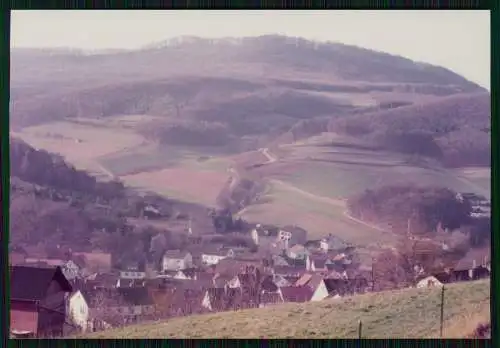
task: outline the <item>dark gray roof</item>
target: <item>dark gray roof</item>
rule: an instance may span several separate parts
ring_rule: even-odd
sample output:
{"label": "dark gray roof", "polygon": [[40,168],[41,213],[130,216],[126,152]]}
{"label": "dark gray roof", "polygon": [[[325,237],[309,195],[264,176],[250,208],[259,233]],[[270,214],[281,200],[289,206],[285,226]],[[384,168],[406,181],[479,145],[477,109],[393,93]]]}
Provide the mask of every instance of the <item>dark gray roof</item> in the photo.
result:
{"label": "dark gray roof", "polygon": [[52,280],[56,280],[61,286],[64,291],[68,292],[72,292],[72,286],[62,272],[60,267],[41,267],[19,266],[12,266],[10,269],[10,290],[11,299],[27,301],[37,301],[42,300],[45,296],[49,285]]}

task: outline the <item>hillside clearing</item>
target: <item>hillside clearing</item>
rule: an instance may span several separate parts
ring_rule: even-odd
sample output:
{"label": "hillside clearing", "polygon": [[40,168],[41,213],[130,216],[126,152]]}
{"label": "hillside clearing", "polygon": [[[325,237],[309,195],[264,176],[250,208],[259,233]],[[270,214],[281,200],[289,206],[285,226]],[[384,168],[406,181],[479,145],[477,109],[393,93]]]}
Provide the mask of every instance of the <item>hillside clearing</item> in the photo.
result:
{"label": "hillside clearing", "polygon": [[[269,308],[177,318],[169,321],[127,327],[90,334],[82,338],[268,338],[357,338],[358,320],[362,320],[363,325],[362,334],[363,338],[419,338],[439,336],[440,312],[440,288],[425,288],[367,294],[336,300],[327,300],[302,304],[286,304]],[[444,309],[444,337],[459,338],[469,335],[469,329],[481,322],[490,321],[490,281],[484,281],[452,284],[446,287]],[[457,324],[465,324],[462,330],[457,330]]]}
{"label": "hillside clearing", "polygon": [[[407,163],[408,156],[370,150],[354,149],[342,146],[306,145],[287,146],[287,152],[284,158],[280,158],[280,162],[272,163],[257,170],[264,177],[276,179],[313,194],[337,199],[347,198],[353,195],[361,193],[365,190],[387,185],[414,183],[420,185],[439,186],[446,187],[459,192],[473,192],[484,194],[485,188],[484,182],[490,179],[485,175],[484,171],[466,172],[462,174],[457,171],[447,170],[441,168],[423,167]],[[472,181],[482,181],[483,185]]]}
{"label": "hillside clearing", "polygon": [[189,168],[177,167],[179,168],[171,168],[155,171],[138,173],[133,175],[121,176],[120,178],[128,186],[142,190],[153,191],[160,194],[163,194],[171,198],[183,200],[189,202],[203,204],[207,206],[215,206],[217,196],[228,179],[229,174],[224,172]]}
{"label": "hillside clearing", "polygon": [[268,183],[266,194],[261,199],[261,203],[254,204],[246,208],[241,214],[242,218],[251,222],[256,222],[281,225],[295,224],[304,228],[308,231],[308,239],[318,239],[326,236],[331,233],[357,246],[369,246],[375,243],[389,243],[395,239],[392,233],[383,232],[351,220],[344,214],[345,208],[341,201],[327,198],[322,199],[295,189],[291,189],[288,185],[284,185],[277,181],[272,181]]}

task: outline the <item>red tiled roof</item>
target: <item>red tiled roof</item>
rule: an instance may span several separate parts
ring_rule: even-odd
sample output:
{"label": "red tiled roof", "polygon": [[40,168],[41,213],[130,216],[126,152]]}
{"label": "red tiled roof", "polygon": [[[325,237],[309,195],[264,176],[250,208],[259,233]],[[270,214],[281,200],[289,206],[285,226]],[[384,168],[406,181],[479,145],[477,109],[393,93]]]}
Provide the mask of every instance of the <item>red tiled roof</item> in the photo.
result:
{"label": "red tiled roof", "polygon": [[284,276],[283,278],[291,284],[293,284],[297,282],[300,277],[296,276]]}
{"label": "red tiled roof", "polygon": [[288,287],[284,287],[280,288],[281,293],[284,301],[287,302],[307,302],[311,300],[313,294],[313,290],[307,286],[290,286]]}
{"label": "red tiled roof", "polygon": [[306,272],[306,268],[303,266],[275,266],[274,268],[273,266],[274,273],[277,274],[285,276],[301,276]]}
{"label": "red tiled roof", "polygon": [[302,278],[301,276],[294,285],[297,286],[302,286],[307,284],[310,280],[312,276],[312,275],[307,273],[303,275],[302,274]]}
{"label": "red tiled roof", "polygon": [[323,277],[319,274],[315,274],[307,273],[309,274],[305,274],[293,285],[298,286],[307,286],[314,290],[318,287],[323,280]]}
{"label": "red tiled roof", "polygon": [[334,279],[330,278],[324,279],[324,282],[328,292],[331,295],[339,294],[339,295],[343,296],[347,294],[353,294],[364,290],[369,286],[368,282],[366,278],[359,277],[352,279]]}

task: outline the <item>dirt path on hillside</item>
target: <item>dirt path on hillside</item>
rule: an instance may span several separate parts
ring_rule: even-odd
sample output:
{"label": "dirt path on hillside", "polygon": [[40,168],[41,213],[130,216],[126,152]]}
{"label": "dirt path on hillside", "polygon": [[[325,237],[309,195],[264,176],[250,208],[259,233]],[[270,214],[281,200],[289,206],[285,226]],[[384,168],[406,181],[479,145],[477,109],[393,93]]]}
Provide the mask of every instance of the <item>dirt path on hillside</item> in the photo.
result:
{"label": "dirt path on hillside", "polygon": [[284,187],[288,190],[293,191],[314,200],[336,206],[345,208],[345,202],[341,200],[331,198],[317,195],[303,190],[283,181],[274,179],[270,179],[270,182]]}
{"label": "dirt path on hillside", "polygon": [[269,160],[264,164],[269,164],[273,163],[277,161],[277,157],[275,156],[271,153],[270,152],[268,148],[262,148],[258,150]]}
{"label": "dirt path on hillside", "polygon": [[103,166],[100,162],[96,161],[93,161],[94,164],[98,167],[100,171],[106,175],[112,180],[116,179],[116,177],[113,173]]}
{"label": "dirt path on hillside", "polygon": [[[271,179],[270,182],[276,184],[280,185],[288,190],[293,191],[311,199],[319,202],[328,204],[337,207],[341,207],[345,209],[343,215],[348,219],[352,221],[365,226],[381,232],[392,233],[392,232],[382,228],[355,218],[350,215],[346,209],[346,204],[344,200],[321,196],[317,195],[301,189],[295,186],[277,179]],[[258,150],[269,160],[264,164],[270,164],[278,161],[278,157],[272,154],[268,148],[262,148]],[[241,214],[249,207],[247,207],[238,213]]]}

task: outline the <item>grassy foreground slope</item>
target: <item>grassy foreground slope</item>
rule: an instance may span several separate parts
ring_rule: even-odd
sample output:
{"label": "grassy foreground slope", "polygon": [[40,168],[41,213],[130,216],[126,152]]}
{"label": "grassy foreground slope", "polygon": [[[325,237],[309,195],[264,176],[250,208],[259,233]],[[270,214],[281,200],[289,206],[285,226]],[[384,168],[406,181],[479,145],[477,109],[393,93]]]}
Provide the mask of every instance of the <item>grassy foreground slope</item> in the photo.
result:
{"label": "grassy foreground slope", "polygon": [[[288,304],[264,309],[248,310],[178,318],[169,321],[132,326],[90,334],[84,338],[252,338],[260,337],[265,338],[357,338],[358,319],[363,321],[363,338],[423,338],[439,336],[440,313],[440,288],[429,289],[408,289],[397,291],[368,294],[336,300],[327,300],[319,302],[303,304]],[[444,320],[444,337],[465,337],[474,330],[478,323],[490,320],[490,281],[478,281],[476,282],[460,283],[447,286],[445,293]]]}

